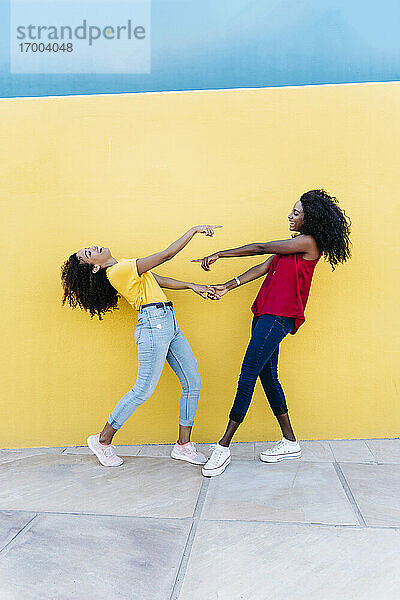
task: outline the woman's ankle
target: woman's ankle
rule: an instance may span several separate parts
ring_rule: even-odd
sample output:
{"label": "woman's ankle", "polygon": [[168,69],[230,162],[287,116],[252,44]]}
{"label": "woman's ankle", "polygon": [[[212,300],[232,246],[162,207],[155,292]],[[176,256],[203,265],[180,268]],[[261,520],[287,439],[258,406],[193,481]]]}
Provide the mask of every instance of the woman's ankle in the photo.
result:
{"label": "woman's ankle", "polygon": [[224,447],[229,448],[230,442],[222,440],[221,440],[217,443],[221,446]]}
{"label": "woman's ankle", "polygon": [[110,445],[112,440],[110,438],[109,440],[105,439],[102,438],[100,434],[99,439],[99,443],[103,445]]}

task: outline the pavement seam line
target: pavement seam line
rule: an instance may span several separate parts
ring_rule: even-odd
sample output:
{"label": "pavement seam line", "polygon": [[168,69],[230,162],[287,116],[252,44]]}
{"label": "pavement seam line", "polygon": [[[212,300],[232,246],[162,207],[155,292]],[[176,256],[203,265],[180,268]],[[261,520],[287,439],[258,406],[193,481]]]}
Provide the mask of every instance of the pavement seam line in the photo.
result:
{"label": "pavement seam line", "polygon": [[[52,511],[38,510],[36,511],[37,516],[44,515],[64,515],[96,517],[102,518],[105,517],[112,517],[124,519],[141,519],[145,520],[158,519],[165,519],[175,521],[191,521],[193,517],[172,517],[157,515],[158,516],[146,515],[127,514],[109,513],[100,513],[72,511]],[[5,512],[20,513],[33,512],[33,511],[26,508],[24,509],[18,509],[0,508],[0,513]]]}
{"label": "pavement seam line", "polygon": [[210,483],[210,479],[203,477],[203,479],[194,511],[192,520],[192,524],[189,532],[185,546],[178,569],[173,587],[169,600],[178,600],[184,581],[189,560],[197,529],[205,501],[208,489]]}
{"label": "pavement seam line", "polygon": [[15,534],[13,537],[0,551],[0,556],[3,555],[9,546],[12,545],[16,538],[29,529],[32,523],[38,516],[38,514],[36,514]]}
{"label": "pavement seam line", "polygon": [[[249,519],[233,519],[204,518],[203,522],[222,522],[227,523],[231,522],[250,523],[264,523],[268,525],[294,525],[298,526],[335,528],[339,527],[360,529],[362,526],[359,524],[331,523],[292,521],[279,521],[264,519],[265,520]],[[193,521],[193,517],[173,517],[157,516],[129,515],[98,513],[93,513],[70,511],[71,512],[59,511],[37,511],[37,516],[47,515],[81,516],[96,517],[100,518],[109,517],[124,519],[134,519],[143,520],[162,519],[174,521]],[[367,525],[366,528],[371,529],[391,529],[400,530],[400,525]],[[29,509],[0,509],[0,514],[3,512],[21,513],[29,512]]]}
{"label": "pavement seam line", "polygon": [[[364,440],[365,444],[372,455],[373,456],[376,463],[377,464],[379,464],[378,458],[374,450],[368,443],[368,441],[370,440],[366,439]],[[395,437],[394,439],[396,439]]]}
{"label": "pavement seam line", "polygon": [[367,525],[351,490],[344,474],[341,468],[339,463],[335,462],[334,461],[333,465],[347,497],[355,512],[360,525],[366,529]]}

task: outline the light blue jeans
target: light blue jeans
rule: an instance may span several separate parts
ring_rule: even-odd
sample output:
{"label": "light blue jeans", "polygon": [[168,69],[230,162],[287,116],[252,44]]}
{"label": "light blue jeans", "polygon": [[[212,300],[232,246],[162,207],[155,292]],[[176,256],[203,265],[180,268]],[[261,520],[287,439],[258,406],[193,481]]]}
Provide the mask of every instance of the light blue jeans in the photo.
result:
{"label": "light blue jeans", "polygon": [[108,423],[115,429],[119,429],[138,407],[152,395],[156,387],[160,377],[166,360],[179,378],[182,388],[179,412],[179,424],[186,426],[193,425],[198,402],[201,385],[201,380],[197,367],[197,362],[186,338],[177,324],[174,308],[170,306],[157,307],[151,306],[140,310],[134,335],[138,350],[138,374],[134,386],[120,400],[108,418]]}

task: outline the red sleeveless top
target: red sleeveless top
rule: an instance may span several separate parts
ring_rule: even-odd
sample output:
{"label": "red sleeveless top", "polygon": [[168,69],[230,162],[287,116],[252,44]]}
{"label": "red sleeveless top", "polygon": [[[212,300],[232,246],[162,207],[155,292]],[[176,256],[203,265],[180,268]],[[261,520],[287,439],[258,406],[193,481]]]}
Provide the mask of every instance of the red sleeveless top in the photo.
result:
{"label": "red sleeveless top", "polygon": [[266,277],[252,306],[252,310],[255,315],[269,314],[290,317],[294,317],[294,325],[290,333],[294,334],[305,320],[304,311],[308,297],[314,269],[321,256],[312,261],[305,260],[300,252],[286,255],[275,255]]}

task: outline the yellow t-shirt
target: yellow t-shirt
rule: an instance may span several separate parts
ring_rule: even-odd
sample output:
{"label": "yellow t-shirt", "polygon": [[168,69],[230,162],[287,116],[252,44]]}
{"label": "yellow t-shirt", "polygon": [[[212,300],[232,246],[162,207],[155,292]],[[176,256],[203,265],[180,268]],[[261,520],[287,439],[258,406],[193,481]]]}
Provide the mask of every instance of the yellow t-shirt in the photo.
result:
{"label": "yellow t-shirt", "polygon": [[137,271],[136,262],[137,259],[122,259],[110,267],[106,267],[106,275],[111,284],[132,306],[138,310],[141,305],[156,302],[167,302],[166,296],[154,277],[151,272],[146,272],[139,276]]}

